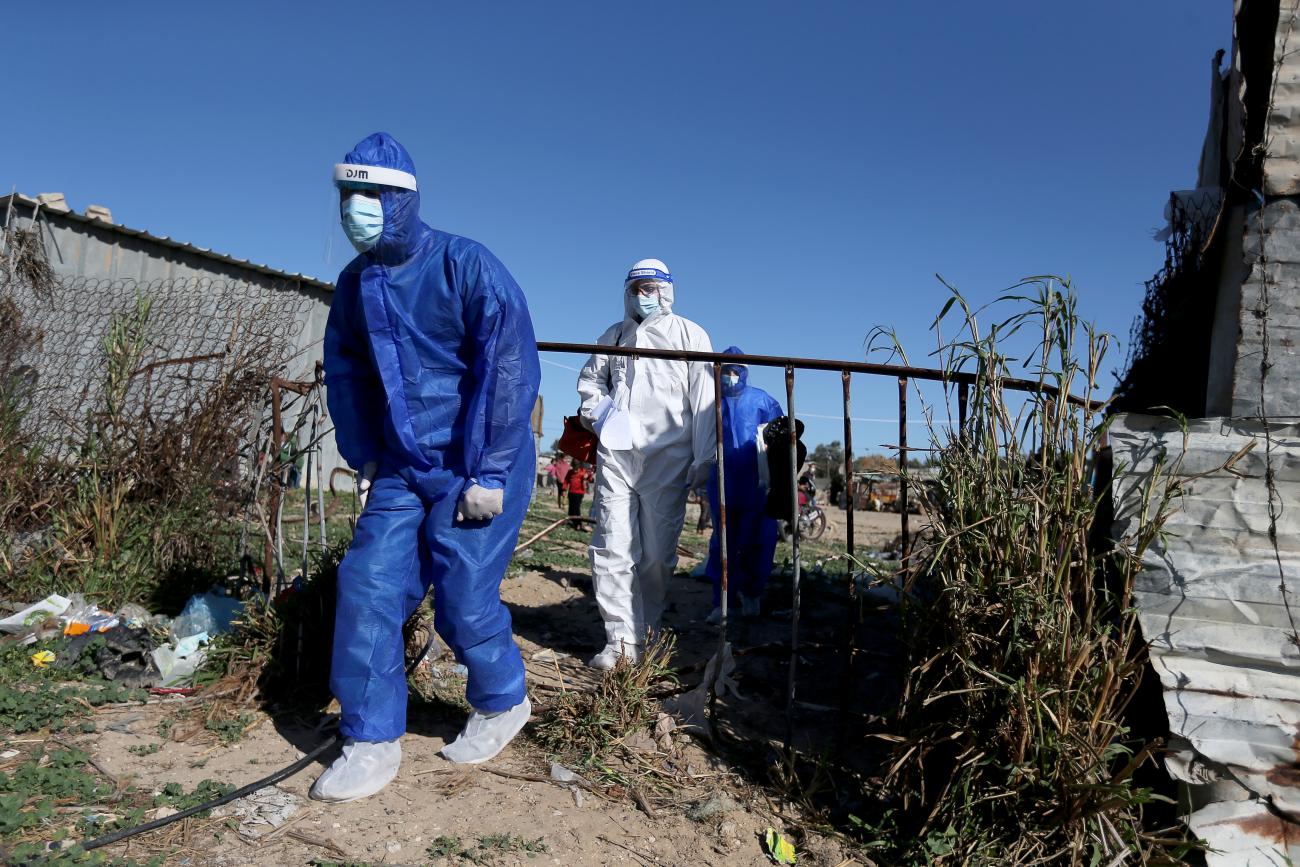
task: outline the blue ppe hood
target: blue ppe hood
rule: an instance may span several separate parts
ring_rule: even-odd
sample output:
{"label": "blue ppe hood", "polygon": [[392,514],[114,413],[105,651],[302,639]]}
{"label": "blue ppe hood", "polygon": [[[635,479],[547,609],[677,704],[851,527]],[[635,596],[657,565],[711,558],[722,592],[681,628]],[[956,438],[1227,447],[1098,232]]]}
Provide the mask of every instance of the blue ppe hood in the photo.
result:
{"label": "blue ppe hood", "polygon": [[[721,374],[725,376],[729,369],[734,369],[739,377],[739,382],[736,388],[729,390],[724,381],[723,388],[724,395],[738,395],[748,386],[748,366],[738,362],[734,364],[723,363]],[[743,355],[743,351],[734,345],[723,350],[723,354]]]}
{"label": "blue ppe hood", "polygon": [[[380,185],[379,190],[384,216],[384,226],[379,241],[366,254],[375,262],[390,265],[400,264],[413,254],[430,230],[419,218],[420,198],[418,191]],[[343,158],[344,163],[397,169],[415,176],[415,164],[407,150],[388,133],[377,132],[364,139]]]}
{"label": "blue ppe hood", "polygon": [[[728,510],[755,508],[761,511],[766,499],[760,488],[757,435],[758,427],[784,415],[780,404],[762,389],[748,385],[748,367],[736,363],[740,368],[740,382],[737,388],[729,390],[724,387],[723,404],[723,450],[725,463]],[[710,498],[717,502],[716,469],[710,487]],[[744,354],[737,346],[729,346],[723,354]]]}
{"label": "blue ppe hood", "polygon": [[[501,489],[514,465],[534,461],[530,418],[541,378],[533,328],[523,292],[502,263],[478,242],[430,228],[420,220],[418,191],[382,186],[383,232],[374,247],[356,257],[339,276],[324,339],[327,396],[341,456],[357,470],[370,461],[398,469],[427,500],[459,495],[473,479],[486,488]],[[398,169],[414,175],[414,164],[404,147],[386,133],[374,133],[345,156],[348,163]]]}

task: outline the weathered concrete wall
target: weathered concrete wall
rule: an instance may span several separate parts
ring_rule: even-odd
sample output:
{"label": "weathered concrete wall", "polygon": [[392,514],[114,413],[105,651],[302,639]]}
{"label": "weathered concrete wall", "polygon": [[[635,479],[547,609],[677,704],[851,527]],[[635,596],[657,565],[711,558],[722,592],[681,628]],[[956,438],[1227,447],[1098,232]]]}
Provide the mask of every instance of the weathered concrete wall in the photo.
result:
{"label": "weathered concrete wall", "polygon": [[1290,197],[1273,200],[1249,214],[1246,220],[1243,253],[1249,273],[1240,291],[1231,412],[1233,417],[1262,417],[1279,419],[1300,417],[1300,243],[1300,204]]}

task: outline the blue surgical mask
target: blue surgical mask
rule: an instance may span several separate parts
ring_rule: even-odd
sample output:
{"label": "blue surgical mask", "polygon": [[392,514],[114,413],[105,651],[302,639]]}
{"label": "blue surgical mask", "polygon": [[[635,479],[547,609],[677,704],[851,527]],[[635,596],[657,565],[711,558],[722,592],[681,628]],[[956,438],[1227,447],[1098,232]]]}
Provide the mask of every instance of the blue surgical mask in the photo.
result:
{"label": "blue surgical mask", "polygon": [[379,197],[356,193],[349,196],[340,206],[342,226],[351,243],[361,253],[373,248],[383,231],[383,211]]}
{"label": "blue surgical mask", "polygon": [[649,297],[638,295],[633,299],[635,308],[640,315],[642,320],[649,318],[659,312],[661,308],[660,301],[657,295]]}

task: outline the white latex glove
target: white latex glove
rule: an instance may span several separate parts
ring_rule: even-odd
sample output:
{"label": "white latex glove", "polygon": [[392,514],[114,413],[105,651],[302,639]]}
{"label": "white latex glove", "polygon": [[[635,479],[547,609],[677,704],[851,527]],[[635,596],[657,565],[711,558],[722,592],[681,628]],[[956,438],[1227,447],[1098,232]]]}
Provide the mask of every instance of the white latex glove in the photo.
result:
{"label": "white latex glove", "polygon": [[364,464],[361,472],[358,478],[357,484],[359,501],[362,509],[364,509],[368,498],[368,493],[377,474],[378,467],[377,462],[372,461]]}
{"label": "white latex glove", "polygon": [[691,491],[702,492],[707,490],[708,485],[715,462],[706,462],[693,467],[689,475],[688,486]]}
{"label": "white latex glove", "polygon": [[476,520],[488,520],[502,513],[503,507],[503,489],[487,489],[477,484],[472,484],[462,495],[457,508],[457,521]]}

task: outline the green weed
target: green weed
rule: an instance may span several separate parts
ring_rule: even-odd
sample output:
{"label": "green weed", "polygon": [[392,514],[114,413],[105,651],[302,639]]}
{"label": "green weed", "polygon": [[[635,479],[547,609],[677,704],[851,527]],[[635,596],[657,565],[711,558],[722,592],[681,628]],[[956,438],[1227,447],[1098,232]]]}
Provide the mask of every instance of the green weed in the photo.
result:
{"label": "green weed", "polygon": [[490,835],[478,838],[480,848],[485,851],[492,852],[521,852],[527,854],[531,857],[549,852],[549,847],[545,842],[543,837],[530,840],[519,836],[508,834],[499,835]]}
{"label": "green weed", "polygon": [[[48,851],[43,840],[64,841],[68,835],[62,825],[69,818],[60,811],[68,804],[75,805],[84,811],[75,820],[77,834],[95,833],[105,826],[92,818],[103,808],[95,805],[116,796],[114,787],[92,774],[87,753],[74,749],[59,749],[48,753],[37,752],[11,771],[0,773],[0,844],[8,849],[0,853],[5,863],[29,867],[61,865],[102,865],[106,867],[132,867],[141,863],[133,860],[114,858],[99,852],[86,852],[75,845],[63,850]],[[135,824],[143,819],[143,807],[127,807],[119,822]],[[163,863],[164,858],[158,857],[145,862],[152,867]],[[114,805],[114,812],[123,813],[122,806]]]}
{"label": "green weed", "polygon": [[521,853],[531,858],[550,851],[543,838],[529,839],[509,834],[497,834],[477,837],[477,846],[467,848],[459,837],[443,835],[435,838],[427,848],[426,853],[435,860],[444,859],[453,864],[492,865],[500,856],[510,853]]}
{"label": "green weed", "polygon": [[425,851],[432,859],[445,858],[457,856],[463,851],[463,845],[460,837],[441,835],[433,839]]}
{"label": "green weed", "polygon": [[19,734],[37,730],[95,732],[95,722],[86,719],[91,707],[133,701],[145,702],[147,691],[112,684],[83,686],[75,685],[37,691],[0,684],[0,728]]}
{"label": "green weed", "polygon": [[[21,375],[22,365],[40,352],[39,334],[22,324],[22,311],[0,288],[0,538],[24,540],[16,550],[0,549],[0,595],[23,600],[75,589],[107,608],[130,600],[169,609],[226,573],[221,566],[236,556],[237,518],[244,504],[236,470],[247,434],[246,419],[261,406],[270,377],[278,372],[288,348],[277,344],[263,321],[254,315],[234,326],[222,353],[178,376],[161,335],[152,290],[142,290],[131,303],[111,313],[99,346],[98,382],[86,382],[84,403],[62,408],[62,418],[33,434],[30,419],[36,397]],[[62,291],[56,280],[49,291]]]}
{"label": "green weed", "polygon": [[210,718],[205,723],[204,728],[215,734],[223,745],[231,745],[241,740],[249,726],[256,720],[256,715],[249,713],[239,713],[238,715],[222,718]]}
{"label": "green weed", "polygon": [[[179,811],[189,809],[228,794],[236,788],[232,785],[205,778],[188,794],[180,783],[167,783],[153,798],[153,807],[166,806]],[[204,818],[209,815],[208,810],[197,815]]]}

